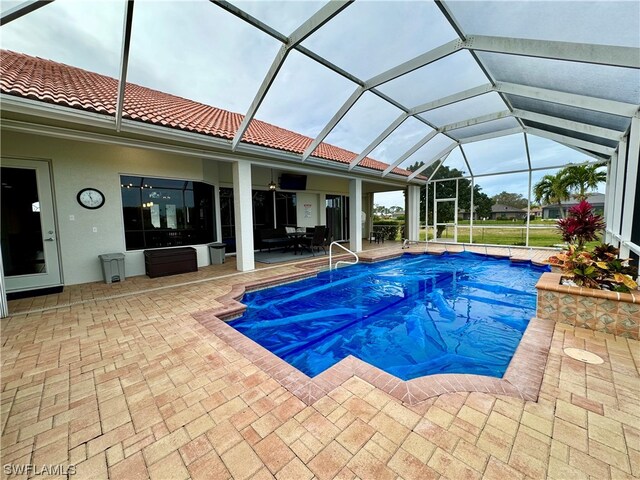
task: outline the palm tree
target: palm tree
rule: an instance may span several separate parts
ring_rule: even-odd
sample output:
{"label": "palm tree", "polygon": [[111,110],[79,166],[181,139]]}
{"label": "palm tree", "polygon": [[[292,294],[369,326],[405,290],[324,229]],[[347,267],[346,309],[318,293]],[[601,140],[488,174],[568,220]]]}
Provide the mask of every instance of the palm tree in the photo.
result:
{"label": "palm tree", "polygon": [[562,201],[570,198],[570,192],[569,187],[561,170],[555,175],[545,175],[539,182],[534,185],[534,194],[536,202],[543,204],[558,204],[561,217],[565,217],[563,208],[562,207]]}
{"label": "palm tree", "polygon": [[570,165],[559,172],[564,178],[569,190],[575,192],[574,195],[577,200],[585,200],[587,196],[586,190],[596,190],[599,184],[606,181],[606,172],[599,169],[604,165],[600,164],[592,164],[590,165]]}

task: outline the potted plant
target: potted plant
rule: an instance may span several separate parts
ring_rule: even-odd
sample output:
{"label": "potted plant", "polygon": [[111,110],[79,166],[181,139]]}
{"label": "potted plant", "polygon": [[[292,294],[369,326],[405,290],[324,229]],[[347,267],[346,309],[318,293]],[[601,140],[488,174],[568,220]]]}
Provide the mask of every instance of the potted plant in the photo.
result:
{"label": "potted plant", "polygon": [[569,210],[567,218],[558,220],[557,225],[561,232],[563,240],[569,243],[568,249],[548,259],[549,264],[559,269],[561,273],[544,273],[536,286],[538,290],[538,317],[550,319],[559,322],[637,339],[640,333],[640,293],[635,279],[638,273],[637,267],[631,265],[631,260],[618,258],[619,250],[611,245],[603,244],[590,248],[586,247],[588,243],[598,239],[600,233],[604,228],[604,222],[601,216],[594,214],[593,207],[584,200]]}

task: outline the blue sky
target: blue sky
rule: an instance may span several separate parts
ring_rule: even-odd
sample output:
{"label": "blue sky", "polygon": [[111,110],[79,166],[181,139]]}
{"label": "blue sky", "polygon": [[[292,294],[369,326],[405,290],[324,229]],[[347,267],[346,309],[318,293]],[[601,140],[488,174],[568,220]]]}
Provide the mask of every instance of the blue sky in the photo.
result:
{"label": "blue sky", "polygon": [[[240,113],[246,112],[280,45],[280,43],[208,1],[137,1],[135,6],[128,81]],[[304,42],[304,46],[364,80],[458,37],[433,2],[394,1],[390,2],[357,1]],[[114,77],[118,74],[124,1],[100,1],[58,0],[2,28],[1,46],[5,48],[62,62]],[[295,51],[290,54],[256,115],[260,119],[314,138],[355,89],[354,84]],[[410,107],[462,90],[487,83],[486,77],[468,52],[463,51],[380,86],[380,90]],[[370,93],[365,93],[325,140],[358,153],[400,114],[400,110]],[[522,134],[464,146],[474,173],[527,168]],[[240,7],[287,35],[322,6],[324,2],[302,1],[235,2]],[[372,158],[391,163],[432,130],[426,125],[411,118],[371,153]],[[465,103],[428,112],[423,117],[437,124],[459,120],[456,116],[475,116],[505,109],[496,94],[487,94]],[[582,162],[589,159],[571,149],[543,139],[530,140],[533,166],[549,166],[567,162]],[[505,190],[526,194],[527,178],[526,174],[509,178],[489,177],[477,180],[489,196]],[[421,160],[425,161],[453,140],[439,135],[400,166],[405,166]],[[387,194],[378,201],[388,206],[402,204],[402,194]],[[506,2],[507,10],[520,11],[519,2]],[[462,164],[455,150],[450,160],[455,167]],[[520,27],[526,36],[531,28],[520,20]],[[19,2],[5,2],[1,4],[3,11]]]}

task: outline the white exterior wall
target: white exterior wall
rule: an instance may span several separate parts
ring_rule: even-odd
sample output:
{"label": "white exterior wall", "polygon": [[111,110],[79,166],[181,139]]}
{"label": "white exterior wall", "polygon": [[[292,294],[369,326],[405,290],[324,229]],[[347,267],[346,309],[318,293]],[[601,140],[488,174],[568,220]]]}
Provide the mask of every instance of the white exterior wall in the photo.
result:
{"label": "white exterior wall", "polygon": [[[98,254],[124,252],[126,277],[145,275],[143,250],[127,251],[125,243],[122,208],[120,175],[144,176],[199,181],[215,185],[216,211],[220,205],[218,192],[219,186],[230,187],[234,184],[232,163],[137,148],[78,141],[2,130],[2,157],[48,161],[51,166],[54,207],[56,218],[63,284],[68,285],[102,281],[102,273]],[[308,174],[307,191],[298,193],[298,226],[312,226],[326,224],[326,212],[325,203],[327,194],[351,195],[352,235],[357,250],[361,250],[362,234],[360,220],[363,207],[363,182],[342,177]],[[92,186],[103,192],[106,200],[104,206],[96,210],[89,210],[80,206],[76,200],[77,191]],[[264,189],[270,180],[270,169],[254,165],[249,168],[251,188]],[[209,265],[209,255],[206,245],[194,245],[200,267]],[[220,241],[220,216],[216,215],[216,239]],[[376,185],[376,191],[394,190],[390,185]],[[296,170],[274,170],[274,180],[284,171]],[[309,217],[304,209],[305,204],[311,205]],[[252,258],[243,268],[252,268]]]}
{"label": "white exterior wall", "polygon": [[[126,251],[124,236],[120,180],[120,174],[171,178],[218,183],[216,161],[205,169],[201,159],[114,145],[98,145],[93,143],[72,141],[19,133],[2,131],[2,157],[9,157],[51,161],[53,191],[58,227],[58,240],[61,256],[61,266],[64,284],[68,285],[102,280],[101,266],[98,258],[99,254],[120,252],[125,253],[125,269],[127,277],[145,274],[143,251]],[[106,200],[104,206],[97,210],[89,210],[80,206],[76,200],[77,191],[87,187],[95,187],[104,193]],[[208,249],[204,246],[196,246],[199,266],[209,265]],[[98,230],[94,234],[93,227]]]}
{"label": "white exterior wall", "polygon": [[[319,195],[314,193],[298,192],[296,195],[297,223],[297,227],[315,227],[316,225],[320,225],[319,206]],[[325,210],[325,218],[326,216],[326,208]]]}

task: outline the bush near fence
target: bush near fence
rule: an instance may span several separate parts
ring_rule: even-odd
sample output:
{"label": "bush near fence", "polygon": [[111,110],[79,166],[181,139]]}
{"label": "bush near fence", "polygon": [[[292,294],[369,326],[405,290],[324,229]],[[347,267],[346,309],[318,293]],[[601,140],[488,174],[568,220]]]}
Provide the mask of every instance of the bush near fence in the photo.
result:
{"label": "bush near fence", "polygon": [[397,240],[400,234],[403,227],[404,227],[404,223],[400,223],[396,221],[392,220],[379,220],[374,223],[373,228],[375,232],[381,232],[386,240]]}

